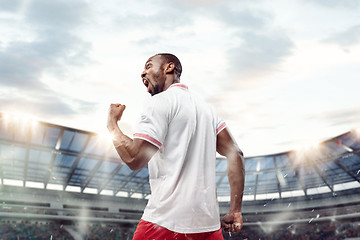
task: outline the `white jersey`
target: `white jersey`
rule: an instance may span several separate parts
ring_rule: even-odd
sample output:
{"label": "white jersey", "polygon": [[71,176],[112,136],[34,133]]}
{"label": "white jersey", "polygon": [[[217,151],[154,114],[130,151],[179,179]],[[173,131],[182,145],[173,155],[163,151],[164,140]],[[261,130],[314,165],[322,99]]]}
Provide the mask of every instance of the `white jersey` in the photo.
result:
{"label": "white jersey", "polygon": [[190,92],[186,85],[177,83],[172,85],[164,92],[154,95],[146,105],[140,121],[133,137],[144,139],[160,149],[148,163],[151,196],[145,209],[142,219],[156,224],[178,233],[196,233],[220,230],[220,222],[219,209],[216,194],[216,142],[217,134],[226,127],[225,123],[217,117],[213,109]]}

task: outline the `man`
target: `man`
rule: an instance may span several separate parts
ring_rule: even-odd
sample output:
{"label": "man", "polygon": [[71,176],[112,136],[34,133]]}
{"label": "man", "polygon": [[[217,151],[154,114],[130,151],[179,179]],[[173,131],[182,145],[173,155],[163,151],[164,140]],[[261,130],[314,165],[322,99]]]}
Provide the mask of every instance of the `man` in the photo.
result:
{"label": "man", "polygon": [[143,83],[152,96],[146,106],[139,122],[133,139],[123,134],[117,123],[120,119],[125,109],[125,105],[117,104],[111,104],[108,118],[108,128],[113,137],[113,143],[121,159],[133,170],[138,170],[148,165],[151,196],[145,209],[134,236],[134,240],[155,239],[179,239],[213,240],[223,239],[219,217],[219,209],[216,197],[216,151],[220,154],[226,156],[228,165],[228,176],[231,192],[230,212],[222,218],[221,225],[226,232],[235,232],[240,231],[242,224],[241,208],[244,185],[244,162],[242,153],[227,129],[225,123],[217,117],[213,109],[192,94],[186,85],[180,83],[180,77],[182,70],[181,64],[177,57],[171,54],[158,54],[149,58],[141,75]]}

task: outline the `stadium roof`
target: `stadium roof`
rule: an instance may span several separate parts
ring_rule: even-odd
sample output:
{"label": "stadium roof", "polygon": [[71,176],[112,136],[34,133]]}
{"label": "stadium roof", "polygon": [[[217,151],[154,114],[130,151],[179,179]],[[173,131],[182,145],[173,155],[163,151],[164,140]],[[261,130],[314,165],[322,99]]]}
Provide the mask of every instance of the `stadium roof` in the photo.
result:
{"label": "stadium roof", "polygon": [[[147,198],[150,193],[147,168],[134,172],[121,162],[111,143],[111,137],[80,130],[5,114],[0,114],[0,184],[54,190],[137,198]],[[244,200],[256,200],[293,197],[325,193],[329,192],[334,194],[338,191],[360,187],[360,131],[353,130],[313,146],[283,153],[245,158],[246,162],[246,174]],[[230,190],[226,171],[227,165],[225,158],[217,158],[216,181],[219,201],[229,201]]]}

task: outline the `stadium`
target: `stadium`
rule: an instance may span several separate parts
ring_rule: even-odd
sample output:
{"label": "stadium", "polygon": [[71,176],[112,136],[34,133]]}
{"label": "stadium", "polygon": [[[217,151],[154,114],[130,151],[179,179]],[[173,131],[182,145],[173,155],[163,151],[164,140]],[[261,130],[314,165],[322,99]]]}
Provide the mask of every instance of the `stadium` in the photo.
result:
{"label": "stadium", "polygon": [[[0,172],[1,176],[0,207],[0,239],[131,239],[150,194],[147,168],[134,172],[120,162],[108,136],[52,124],[3,113],[0,117]],[[247,157],[245,167],[246,175],[243,203],[244,226],[240,233],[232,235],[223,233],[225,239],[360,239],[360,130],[353,130],[309,147],[270,155]],[[226,159],[217,157],[216,178],[218,200],[222,215],[228,212],[230,197],[226,168]]]}
{"label": "stadium", "polygon": [[[118,127],[128,136],[132,136],[141,118],[141,107],[148,108],[152,94],[157,92],[148,79],[143,78],[149,57],[159,53],[172,53],[178,57],[182,64],[181,82],[213,108],[217,116],[223,120],[245,156],[245,186],[242,207],[243,226],[240,232],[233,234],[222,232],[225,240],[312,239],[360,239],[360,103],[359,99],[360,45],[359,0],[229,1],[215,0],[112,0],[104,1],[74,0],[0,0],[0,240],[5,239],[132,239],[138,223],[151,196],[149,184],[149,168],[133,171],[120,161],[107,130],[106,120],[110,104],[123,104],[127,106]],[[220,214],[215,214],[214,222],[224,216],[230,208],[230,192],[226,159],[218,154],[216,158],[216,186]],[[200,215],[194,213],[191,218],[182,217],[183,209],[195,211],[196,207],[165,207],[166,224],[185,223],[192,228],[188,232],[204,231],[197,227],[206,223],[197,220]],[[178,197],[178,202],[214,210],[206,201],[182,201]],[[183,186],[184,192],[175,196],[184,196],[188,185],[201,182],[191,176]],[[191,173],[202,174],[197,167],[189,167]],[[243,181],[242,175],[230,174],[230,183],[235,177]],[[190,144],[191,149],[199,150],[199,144]],[[200,167],[212,177],[210,168]],[[204,139],[202,134],[195,136],[200,143]],[[214,187],[215,181],[202,181]],[[207,133],[203,121],[199,125]],[[176,154],[184,152],[168,149]],[[194,191],[192,196],[203,191]]]}

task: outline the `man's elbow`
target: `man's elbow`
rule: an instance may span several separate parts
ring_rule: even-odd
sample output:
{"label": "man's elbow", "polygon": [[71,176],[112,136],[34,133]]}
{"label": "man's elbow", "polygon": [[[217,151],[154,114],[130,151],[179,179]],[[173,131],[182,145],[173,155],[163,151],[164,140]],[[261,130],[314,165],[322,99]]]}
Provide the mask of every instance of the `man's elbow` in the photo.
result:
{"label": "man's elbow", "polygon": [[143,168],[146,164],[143,163],[145,162],[141,159],[135,157],[125,162],[129,168],[133,171],[137,171]]}
{"label": "man's elbow", "polygon": [[234,163],[235,163],[239,166],[240,166],[243,172],[245,165],[245,159],[243,155],[243,153],[240,149],[236,149],[236,150],[231,152],[228,157],[231,159],[233,159]]}
{"label": "man's elbow", "polygon": [[244,159],[244,155],[242,151],[241,150],[237,148],[233,148],[232,150],[228,151],[229,152],[225,155],[228,157],[231,157]]}

